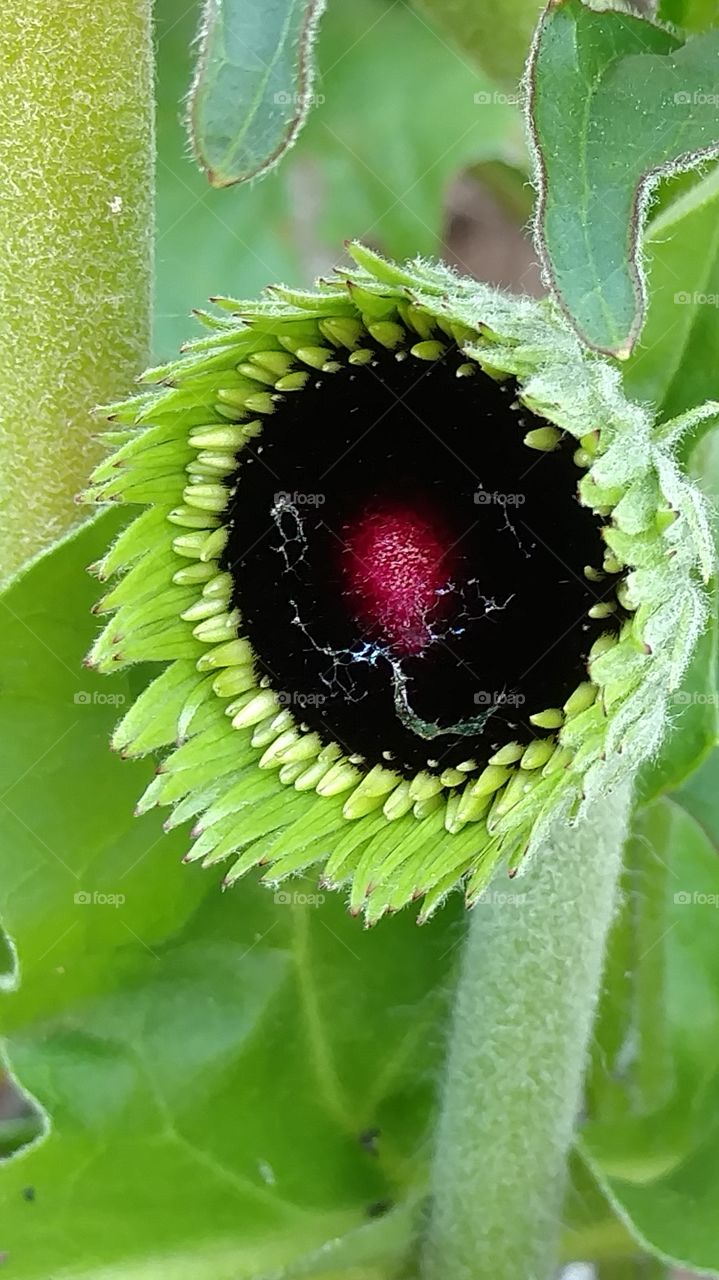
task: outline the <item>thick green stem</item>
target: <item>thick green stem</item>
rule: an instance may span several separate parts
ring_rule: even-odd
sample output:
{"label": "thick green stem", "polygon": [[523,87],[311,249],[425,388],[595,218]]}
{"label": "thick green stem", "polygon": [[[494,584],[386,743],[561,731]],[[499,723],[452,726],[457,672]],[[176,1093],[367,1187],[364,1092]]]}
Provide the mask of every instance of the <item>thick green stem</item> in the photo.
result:
{"label": "thick green stem", "polygon": [[74,500],[98,451],[93,407],[125,393],[149,355],[153,190],[153,138],[151,0],[5,0],[0,49],[0,404],[0,575],[9,574],[78,519]]}
{"label": "thick green stem", "polygon": [[526,875],[513,881],[495,882],[473,913],[456,1004],[433,1173],[433,1208],[424,1249],[423,1280],[545,1280],[554,1273],[568,1150],[580,1102],[587,1047],[599,987],[606,937],[613,913],[630,802],[630,787],[601,802],[574,830],[558,822]]}

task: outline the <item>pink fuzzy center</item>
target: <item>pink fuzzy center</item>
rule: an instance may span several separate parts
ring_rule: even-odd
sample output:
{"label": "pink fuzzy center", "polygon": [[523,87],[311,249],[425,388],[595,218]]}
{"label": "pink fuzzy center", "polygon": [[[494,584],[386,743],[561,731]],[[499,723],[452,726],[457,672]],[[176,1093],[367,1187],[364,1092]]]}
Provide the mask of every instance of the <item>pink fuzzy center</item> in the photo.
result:
{"label": "pink fuzzy center", "polygon": [[451,538],[440,522],[408,506],[389,506],[366,512],[350,530],[344,559],[345,589],[357,618],[378,639],[390,645],[402,656],[416,655],[425,648],[432,636],[431,625],[442,611],[448,596],[446,592],[450,570]]}

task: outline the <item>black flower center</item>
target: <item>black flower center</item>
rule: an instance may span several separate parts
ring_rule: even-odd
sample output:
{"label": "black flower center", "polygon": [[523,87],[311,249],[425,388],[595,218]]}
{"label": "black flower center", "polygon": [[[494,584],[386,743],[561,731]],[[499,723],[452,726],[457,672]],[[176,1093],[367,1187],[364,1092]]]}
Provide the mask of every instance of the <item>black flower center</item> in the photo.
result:
{"label": "black flower center", "polygon": [[597,517],[577,501],[576,442],[566,439],[553,452],[536,452],[523,442],[527,432],[548,425],[518,405],[513,381],[498,382],[477,368],[473,376],[456,376],[466,357],[452,347],[439,359],[426,362],[378,350],[372,364],[314,375],[303,390],[287,395],[267,421],[262,437],[243,453],[228,511],[230,535],[224,560],[234,579],[234,598],[261,671],[297,719],[370,765],[389,761],[408,776],[425,767],[442,770],[473,758],[480,763],[509,740],[537,735],[529,716],[562,704],[586,675],[587,650],[606,623],[587,618],[592,604],[613,595],[614,580],[588,581],[583,566],[600,567],[604,550]]}

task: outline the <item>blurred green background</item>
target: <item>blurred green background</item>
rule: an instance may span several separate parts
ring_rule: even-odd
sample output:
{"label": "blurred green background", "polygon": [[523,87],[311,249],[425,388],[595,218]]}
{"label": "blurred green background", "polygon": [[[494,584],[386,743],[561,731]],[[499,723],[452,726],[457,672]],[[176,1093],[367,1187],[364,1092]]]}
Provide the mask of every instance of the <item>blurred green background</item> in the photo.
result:
{"label": "blurred green background", "polygon": [[[212,190],[191,157],[183,118],[183,105],[192,76],[192,47],[201,8],[197,2],[178,14],[176,0],[159,0],[156,9],[158,72],[158,187],[157,284],[155,347],[158,359],[172,354],[192,329],[188,313],[216,292],[248,298],[273,280],[303,286],[342,257],[342,242],[357,235],[397,257],[443,252],[456,258],[455,245],[447,244],[448,220],[447,197],[460,170],[494,161],[510,165],[507,200],[516,199],[511,167],[526,163],[519,106],[510,102],[402,0],[362,0],[328,5],[319,36],[319,73],[314,87],[317,103],[296,146],[277,169],[261,182],[224,190]],[[521,208],[523,178],[515,178]]]}

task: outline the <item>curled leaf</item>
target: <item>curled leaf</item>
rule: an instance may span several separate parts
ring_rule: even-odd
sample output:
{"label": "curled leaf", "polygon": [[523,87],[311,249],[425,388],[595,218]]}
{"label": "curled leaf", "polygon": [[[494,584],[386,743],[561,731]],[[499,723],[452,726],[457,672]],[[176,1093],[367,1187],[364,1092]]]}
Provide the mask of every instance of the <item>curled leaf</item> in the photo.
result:
{"label": "curled leaf", "polygon": [[540,24],[529,65],[530,116],[540,193],[536,232],[549,285],[581,337],[592,348],[624,358],[630,354],[641,329],[646,303],[640,244],[649,194],[661,177],[679,169],[690,169],[719,150],[716,82],[719,30],[710,31],[681,43],[677,35],[645,19],[620,12],[592,10],[578,0],[552,0]]}

